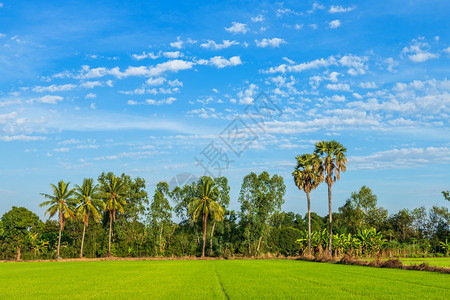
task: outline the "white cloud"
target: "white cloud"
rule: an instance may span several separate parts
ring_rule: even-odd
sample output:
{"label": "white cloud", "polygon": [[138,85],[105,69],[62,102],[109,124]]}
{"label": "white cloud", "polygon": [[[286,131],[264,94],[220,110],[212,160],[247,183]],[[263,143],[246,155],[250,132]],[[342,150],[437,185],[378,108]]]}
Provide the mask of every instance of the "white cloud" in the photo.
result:
{"label": "white cloud", "polygon": [[276,38],[268,39],[264,38],[262,41],[255,40],[255,42],[258,48],[259,47],[263,48],[268,46],[275,47],[279,47],[281,43],[282,44],[286,43],[286,41],[280,38]]}
{"label": "white cloud", "polygon": [[176,42],[171,42],[170,45],[172,47],[180,49],[182,48],[183,42],[178,35],[177,40]]}
{"label": "white cloud", "polygon": [[286,61],[290,64],[295,64],[295,61],[292,60],[286,57],[281,58]]}
{"label": "white cloud", "polygon": [[1,8],[5,5],[3,3],[0,3],[0,8]]}
{"label": "white cloud", "polygon": [[383,61],[388,65],[387,69],[389,72],[393,72],[396,70],[392,69],[400,64],[391,57],[388,58]]}
{"label": "white cloud", "polygon": [[169,80],[168,83],[170,86],[175,87],[181,87],[183,86],[183,82],[182,82],[177,79],[173,80]]}
{"label": "white cloud", "polygon": [[342,95],[333,95],[331,98],[332,101],[339,102],[344,102],[346,101],[346,97]]}
{"label": "white cloud", "polygon": [[314,30],[318,28],[317,24],[309,24],[308,26],[313,29],[314,29]]}
{"label": "white cloud", "polygon": [[299,30],[303,28],[304,26],[304,24],[295,24],[294,28],[297,30]]}
{"label": "white cloud", "polygon": [[361,57],[354,55],[349,54],[351,55],[346,55],[339,59],[339,63],[343,66],[349,68],[348,73],[349,74],[353,76],[365,74],[367,67],[365,63],[368,59],[368,57]]}
{"label": "white cloud", "polygon": [[375,82],[361,82],[360,85],[361,88],[368,89],[375,89],[377,88],[377,84],[376,86]]}
{"label": "white cloud", "polygon": [[42,86],[37,86],[32,89],[32,91],[37,92],[54,92],[69,91],[75,88],[77,86],[73,84],[66,84],[64,85],[60,85]]}
{"label": "white cloud", "polygon": [[201,47],[206,48],[211,48],[217,50],[228,48],[234,45],[236,45],[240,44],[236,41],[223,40],[222,43],[216,43],[215,41],[209,40],[207,42],[200,45]]}
{"label": "white cloud", "polygon": [[327,89],[339,91],[347,91],[351,92],[350,87],[348,84],[338,83],[336,84],[327,84],[326,87]]}
{"label": "white cloud", "polygon": [[450,47],[446,48],[443,50],[443,51],[450,54]]}
{"label": "white cloud", "polygon": [[328,57],[330,58],[324,59],[325,58],[318,59],[308,62],[302,63],[295,65],[289,65],[283,64],[276,67],[273,67],[263,72],[271,74],[279,72],[283,73],[288,72],[301,72],[306,70],[319,68],[322,67],[327,67],[331,65],[335,65],[337,64],[337,60],[332,56]]}
{"label": "white cloud", "polygon": [[253,103],[254,99],[254,97],[258,88],[255,84],[250,84],[248,88],[243,91],[241,91],[238,93],[239,101],[240,104],[249,104]]}
{"label": "white cloud", "polygon": [[190,38],[188,38],[187,41],[187,43],[192,44],[196,44],[197,42],[197,40],[194,40]]}
{"label": "white cloud", "polygon": [[251,21],[254,22],[260,22],[264,21],[264,18],[261,14],[255,17],[251,17]]}
{"label": "white cloud", "polygon": [[334,83],[338,82],[338,76],[342,75],[341,74],[337,72],[334,71],[330,73],[327,79]]}
{"label": "white cloud", "polygon": [[417,147],[415,148],[405,148],[395,149],[377,152],[367,156],[352,156],[348,158],[349,163],[353,168],[360,169],[377,169],[384,168],[388,169],[397,168],[408,168],[421,166],[425,166],[431,164],[450,164],[450,148],[446,147],[431,147],[423,148]]}
{"label": "white cloud", "polygon": [[181,70],[183,70],[192,69],[193,63],[188,61],[180,60],[172,60],[167,62],[166,62],[156,65],[156,67],[150,69],[149,74],[151,76],[158,76],[166,72],[173,72],[175,73]]}
{"label": "white cloud", "polygon": [[38,98],[34,98],[27,101],[29,103],[35,103],[33,102],[41,103],[52,104],[56,104],[64,99],[63,97],[59,96],[45,95],[47,96],[45,96]]}
{"label": "white cloud", "polygon": [[319,87],[320,83],[322,80],[322,78],[321,77],[316,75],[317,76],[313,76],[308,79],[310,79],[309,82],[310,86],[314,89],[317,89]]}
{"label": "white cloud", "polygon": [[68,152],[70,149],[66,147],[60,147],[62,148],[56,148],[52,150],[55,152]]}
{"label": "white cloud", "polygon": [[249,30],[247,25],[242,23],[234,22],[232,22],[232,26],[228,27],[229,28],[225,27],[225,30],[234,34],[236,34],[240,33],[245,34]]}
{"label": "white cloud", "polygon": [[353,7],[349,7],[345,8],[341,6],[334,6],[332,5],[328,11],[328,12],[332,14],[337,13],[343,13],[352,11],[355,8]]}
{"label": "white cloud", "polygon": [[88,93],[85,97],[85,99],[91,99],[96,98],[96,94],[92,93]]}
{"label": "white cloud", "polygon": [[334,21],[330,21],[329,24],[329,28],[333,29],[337,28],[341,26],[341,24],[340,20],[332,20]]}
{"label": "white cloud", "polygon": [[176,58],[183,57],[183,54],[179,51],[174,51],[172,52],[165,52],[163,53],[164,57],[175,59]]}
{"label": "white cloud", "polygon": [[94,160],[98,161],[99,160],[116,160],[121,158],[125,158],[140,159],[155,155],[160,153],[162,152],[154,151],[144,151],[142,152],[123,152],[119,154],[113,155],[108,155],[94,158]]}
{"label": "white cloud", "polygon": [[8,135],[4,136],[0,136],[0,140],[3,141],[7,142],[14,141],[32,141],[45,140],[48,138],[41,136],[37,136],[19,135],[15,135],[11,136]]}
{"label": "white cloud", "polygon": [[217,67],[219,69],[226,67],[239,65],[243,63],[242,62],[239,56],[234,56],[227,59],[221,56],[216,56],[214,57],[213,57],[208,60],[199,60],[197,63],[201,65],[209,65]]}
{"label": "white cloud", "polygon": [[434,59],[439,57],[439,55],[428,52],[422,52],[411,55],[409,55],[410,60],[414,62],[424,62],[430,59]]}
{"label": "white cloud", "polygon": [[163,84],[167,81],[166,78],[162,77],[155,77],[157,78],[152,77],[146,80],[146,84],[154,86],[162,85]]}
{"label": "white cloud", "polygon": [[205,119],[209,119],[213,118],[214,119],[218,119],[219,117],[219,115],[215,113],[215,109],[213,108],[203,108],[203,107],[201,108],[192,110],[187,112],[188,115],[192,117],[195,116],[195,117],[199,117]]}
{"label": "white cloud", "polygon": [[176,98],[172,97],[168,97],[170,98],[159,100],[147,99],[145,102],[150,105],[156,105],[171,104],[176,101]]}
{"label": "white cloud", "polygon": [[66,140],[59,142],[58,141],[58,145],[63,145],[78,144],[80,143],[80,140],[74,139],[73,138],[71,139]]}
{"label": "white cloud", "polygon": [[97,86],[102,86],[102,83],[98,81],[87,81],[82,83],[81,82],[80,86],[86,88],[91,89]]}
{"label": "white cloud", "polygon": [[439,54],[432,53],[428,50],[431,48],[429,44],[425,42],[421,41],[424,39],[419,37],[418,39],[414,39],[412,42],[413,44],[409,47],[405,47],[402,51],[402,53],[408,54],[409,52],[408,58],[412,61],[418,63],[424,62],[430,59],[435,59],[439,57]]}
{"label": "white cloud", "polygon": [[147,58],[156,59],[161,57],[161,52],[160,52],[156,54],[152,52],[148,53],[146,53],[145,51],[141,54],[132,54],[132,58],[136,60],[141,60]]}

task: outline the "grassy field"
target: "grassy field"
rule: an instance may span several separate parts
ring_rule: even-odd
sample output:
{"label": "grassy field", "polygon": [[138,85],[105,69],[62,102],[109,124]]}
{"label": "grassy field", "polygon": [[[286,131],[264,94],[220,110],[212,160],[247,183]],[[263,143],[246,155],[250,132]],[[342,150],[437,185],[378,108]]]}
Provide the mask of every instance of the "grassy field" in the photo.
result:
{"label": "grassy field", "polygon": [[[398,258],[402,263],[404,265],[419,265],[423,263],[425,263],[429,265],[430,266],[445,267],[450,268],[450,257],[444,257],[436,258],[438,257],[433,257],[431,258]],[[368,261],[372,261],[375,259],[364,259],[362,260]],[[384,259],[382,260],[388,260],[386,259],[388,258]]]}
{"label": "grassy field", "polygon": [[215,260],[203,261],[91,261],[0,263],[0,297],[4,299],[45,298],[116,298],[189,299],[262,299],[285,298],[295,299],[312,297],[317,298],[327,298],[428,299],[450,299],[450,275],[431,272],[410,271],[394,269],[384,269],[356,266],[286,260]]}
{"label": "grassy field", "polygon": [[450,269],[450,258],[448,257],[443,257],[441,258],[404,258],[398,259],[405,265],[418,265],[422,263],[426,263],[431,266],[445,267],[449,267]]}

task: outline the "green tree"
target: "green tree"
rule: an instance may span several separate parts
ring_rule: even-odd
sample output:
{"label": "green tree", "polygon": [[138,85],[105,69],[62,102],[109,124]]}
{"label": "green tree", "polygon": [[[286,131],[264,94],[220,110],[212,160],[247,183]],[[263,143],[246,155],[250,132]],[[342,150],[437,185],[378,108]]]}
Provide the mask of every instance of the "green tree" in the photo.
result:
{"label": "green tree", "polygon": [[99,189],[98,185],[94,184],[93,179],[89,178],[84,178],[82,186],[76,185],[76,189],[75,193],[80,203],[76,210],[77,214],[83,222],[83,229],[81,247],[80,254],[80,258],[84,257],[83,256],[83,251],[85,235],[86,229],[88,226],[89,217],[92,216],[94,220],[98,223],[101,218],[101,212],[104,207],[104,203],[100,200]]}
{"label": "green tree", "polygon": [[210,215],[214,220],[218,221],[222,221],[224,217],[224,213],[223,209],[217,201],[219,194],[219,190],[212,179],[208,177],[202,177],[198,186],[198,197],[193,198],[189,204],[189,213],[192,217],[193,221],[196,222],[199,217],[202,216],[203,232],[203,242],[202,253],[201,257],[205,257],[205,249],[207,230],[207,220]]}
{"label": "green tree", "polygon": [[[227,212],[227,208],[229,204],[230,200],[230,198],[229,194],[230,188],[228,184],[228,179],[225,177],[215,177],[214,180],[215,184],[219,190],[218,199],[217,197],[217,202],[224,210],[224,216]],[[213,218],[212,217],[212,222],[210,240],[210,251],[209,255],[211,256],[212,255],[213,245],[213,241],[214,233],[216,226],[217,221]]]}
{"label": "green tree", "polygon": [[248,254],[251,255],[259,254],[261,246],[264,236],[268,236],[269,226],[269,222],[273,214],[281,209],[281,206],[284,202],[285,186],[283,178],[276,174],[270,177],[269,173],[264,171],[259,175],[252,173],[244,177],[239,197],[239,201],[241,204],[241,211],[240,218],[245,227],[246,237],[246,242],[248,249]]}
{"label": "green tree", "polygon": [[100,189],[102,194],[103,201],[105,202],[105,209],[109,214],[109,228],[108,251],[108,256],[111,256],[111,244],[112,228],[112,224],[116,219],[116,212],[123,213],[124,211],[124,207],[126,203],[126,198],[128,195],[128,188],[125,183],[120,177],[117,177],[111,173],[103,178],[98,178],[101,183]]}
{"label": "green tree", "polygon": [[60,255],[61,235],[64,228],[65,223],[67,219],[71,219],[75,217],[74,211],[77,201],[74,197],[75,193],[75,188],[69,189],[70,182],[66,183],[63,181],[59,181],[57,186],[51,184],[53,191],[53,195],[42,193],[40,194],[49,200],[44,202],[40,204],[40,207],[46,206],[50,206],[44,214],[49,214],[49,218],[53,217],[57,212],[59,215],[59,233],[57,251],[57,256],[59,259]]}
{"label": "green tree", "polygon": [[323,181],[323,173],[319,171],[320,165],[320,161],[317,155],[313,154],[304,154],[296,157],[297,161],[297,166],[292,174],[294,178],[294,182],[299,190],[303,190],[306,194],[307,198],[308,216],[308,254],[311,255],[311,218],[310,195],[311,191],[317,188],[319,184]]}
{"label": "green tree", "polygon": [[172,209],[167,198],[169,194],[169,185],[165,182],[159,182],[156,187],[155,193],[152,200],[150,207],[150,216],[149,214],[150,221],[156,241],[156,236],[158,236],[157,243],[154,244],[156,249],[156,244],[160,245],[159,246],[159,252],[164,251],[163,232],[164,228],[171,224],[172,213]]}
{"label": "green tree", "polygon": [[444,197],[444,199],[447,199],[445,200],[450,201],[450,191],[442,191],[442,193]]}
{"label": "green tree", "polygon": [[29,246],[31,241],[30,238],[31,237],[30,233],[37,230],[37,228],[41,223],[38,216],[34,213],[23,207],[17,207],[13,206],[11,210],[4,214],[1,219],[2,227],[3,231],[2,238],[7,244],[14,248],[16,255],[16,259],[19,260],[21,259],[21,254],[25,248]]}
{"label": "green tree", "polygon": [[412,228],[411,228],[413,221],[413,217],[411,213],[408,209],[402,209],[396,214],[392,216],[389,220],[389,224],[394,230],[394,232],[399,240],[404,243],[408,238],[412,237],[414,232]]}
{"label": "green tree", "polygon": [[333,238],[332,229],[332,196],[331,189],[334,182],[340,179],[340,171],[345,172],[347,160],[345,156],[347,149],[337,141],[333,140],[329,141],[321,141],[315,144],[315,154],[321,155],[322,162],[321,164],[322,168],[321,168],[325,178],[324,179],[328,186],[328,193],[329,215],[329,231],[328,254],[332,256],[332,236]]}

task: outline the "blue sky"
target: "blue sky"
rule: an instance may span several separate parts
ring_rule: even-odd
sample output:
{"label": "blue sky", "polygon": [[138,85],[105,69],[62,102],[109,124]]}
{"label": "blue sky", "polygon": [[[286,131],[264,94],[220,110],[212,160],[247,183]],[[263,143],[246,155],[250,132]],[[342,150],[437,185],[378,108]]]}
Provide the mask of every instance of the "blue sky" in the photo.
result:
{"label": "blue sky", "polygon": [[[85,177],[96,177],[104,170],[146,178],[150,197],[156,184],[184,172],[202,176],[204,170],[194,159],[205,159],[209,150],[219,149],[221,161],[209,164],[213,175],[225,175],[230,179],[232,199],[231,208],[238,209],[237,197],[243,177],[251,171],[283,175],[287,186],[284,209],[304,214],[306,210],[305,194],[294,186],[291,176],[296,155],[313,151],[315,141],[336,139],[348,148],[348,170],[333,187],[334,208],[341,206],[351,193],[366,184],[379,196],[379,203],[393,213],[404,207],[444,205],[440,191],[449,189],[450,135],[448,119],[450,111],[450,3],[446,1],[316,1],[255,2],[222,1],[149,3],[142,1],[0,1],[0,215],[15,206],[24,206],[43,216],[41,192],[49,192],[49,184],[62,180],[78,183]],[[239,157],[220,138],[221,132],[240,119],[256,136]],[[245,111],[262,91],[282,111],[279,115],[264,120],[264,127],[252,123]],[[323,215],[327,212],[326,187],[322,186],[312,193],[312,209]]]}

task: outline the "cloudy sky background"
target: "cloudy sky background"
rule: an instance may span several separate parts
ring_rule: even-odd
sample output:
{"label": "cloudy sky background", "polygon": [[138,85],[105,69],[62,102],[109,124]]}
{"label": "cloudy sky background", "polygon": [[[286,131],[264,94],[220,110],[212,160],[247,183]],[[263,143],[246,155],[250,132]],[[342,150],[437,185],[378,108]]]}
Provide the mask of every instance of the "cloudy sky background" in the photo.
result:
{"label": "cloudy sky background", "polygon": [[[296,155],[313,151],[315,141],[336,139],[348,148],[348,170],[333,187],[334,210],[363,185],[369,186],[379,196],[379,203],[393,213],[402,208],[445,204],[440,191],[449,189],[450,143],[449,119],[450,107],[450,3],[445,1],[342,1],[229,2],[205,1],[193,4],[168,0],[162,4],[133,1],[0,1],[0,215],[14,206],[24,206],[43,216],[41,192],[50,193],[49,184],[63,179],[79,185],[84,177],[96,177],[104,170],[146,178],[150,198],[157,182],[167,180],[184,171],[201,176],[205,170],[196,163],[210,144],[222,149],[230,161],[228,168],[222,160],[222,174],[229,178],[232,197],[231,209],[239,209],[237,198],[243,177],[251,171],[283,175],[287,188],[284,209],[304,214],[306,210],[305,194],[294,186],[291,175]],[[252,127],[258,138],[239,156],[225,146],[218,135],[238,118]],[[262,91],[282,110],[281,116],[265,121],[263,128],[253,126],[244,111]],[[312,196],[312,209],[322,215],[327,213],[326,186],[322,185]]]}

